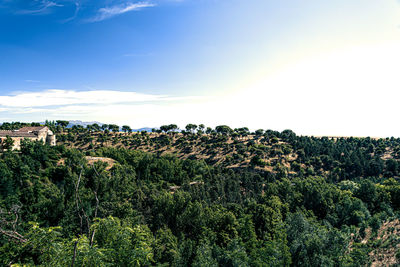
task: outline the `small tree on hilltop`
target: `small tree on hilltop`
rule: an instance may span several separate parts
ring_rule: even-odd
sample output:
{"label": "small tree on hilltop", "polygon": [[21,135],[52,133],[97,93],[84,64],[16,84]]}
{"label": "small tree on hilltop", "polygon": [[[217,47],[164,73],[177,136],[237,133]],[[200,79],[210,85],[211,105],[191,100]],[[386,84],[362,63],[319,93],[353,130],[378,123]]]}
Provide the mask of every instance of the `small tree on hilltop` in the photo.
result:
{"label": "small tree on hilltop", "polygon": [[170,132],[174,132],[179,129],[177,125],[175,124],[171,124],[167,125],[162,125],[160,128],[160,130],[166,133]]}
{"label": "small tree on hilltop", "polygon": [[169,131],[175,132],[176,131],[179,129],[177,125],[175,124],[170,124],[169,126],[168,124]]}
{"label": "small tree on hilltop", "polygon": [[108,129],[108,124],[102,124],[100,128],[102,129],[100,130],[106,131],[104,130]]}
{"label": "small tree on hilltop", "polygon": [[197,132],[199,135],[204,134],[205,125],[204,124],[200,124],[198,127],[198,131]]}
{"label": "small tree on hilltop", "polygon": [[108,127],[109,130],[113,132],[118,132],[119,130],[119,126],[114,124],[109,124]]}
{"label": "small tree on hilltop", "polygon": [[196,131],[197,125],[195,124],[187,124],[185,128],[188,132],[194,133],[195,129]]}
{"label": "small tree on hilltop", "polygon": [[128,132],[129,133],[133,132],[132,131],[131,127],[127,125],[123,125],[122,127],[122,131],[126,133]]}
{"label": "small tree on hilltop", "polygon": [[163,132],[167,133],[169,128],[168,125],[162,125],[161,127],[160,125],[160,130]]}
{"label": "small tree on hilltop", "polygon": [[230,135],[233,131],[229,126],[223,125],[219,125],[221,126],[217,126],[215,129],[217,133],[224,135]]}

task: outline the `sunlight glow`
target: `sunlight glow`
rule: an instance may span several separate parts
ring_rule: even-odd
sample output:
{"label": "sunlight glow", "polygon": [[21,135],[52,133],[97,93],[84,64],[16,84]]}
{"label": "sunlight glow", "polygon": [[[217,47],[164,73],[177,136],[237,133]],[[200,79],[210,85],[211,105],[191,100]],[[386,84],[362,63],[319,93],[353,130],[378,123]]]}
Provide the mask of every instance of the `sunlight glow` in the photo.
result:
{"label": "sunlight glow", "polygon": [[[244,110],[251,110],[255,112],[265,114],[264,122],[272,128],[282,129],[290,127],[294,130],[309,129],[304,134],[357,135],[367,132],[376,135],[400,134],[400,127],[391,120],[398,110],[398,100],[400,96],[400,82],[398,72],[400,68],[400,42],[391,42],[339,50],[328,54],[320,54],[302,61],[293,63],[268,75],[261,83],[249,88],[245,88],[231,99],[230,102],[240,103]],[[249,126],[255,125],[258,118],[252,120],[249,116]]]}

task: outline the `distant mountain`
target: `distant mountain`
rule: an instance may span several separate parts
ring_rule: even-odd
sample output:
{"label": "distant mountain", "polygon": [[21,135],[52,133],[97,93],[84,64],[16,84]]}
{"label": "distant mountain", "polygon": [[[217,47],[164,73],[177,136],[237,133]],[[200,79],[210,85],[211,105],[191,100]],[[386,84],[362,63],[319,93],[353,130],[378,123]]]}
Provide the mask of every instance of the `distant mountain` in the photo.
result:
{"label": "distant mountain", "polygon": [[140,132],[144,131],[148,132],[152,132],[152,129],[154,128],[145,127],[144,128],[136,129],[132,129],[133,132]]}
{"label": "distant mountain", "polygon": [[87,127],[88,125],[97,124],[100,126],[104,124],[104,123],[99,122],[95,121],[89,122],[85,122],[78,120],[70,120],[68,125],[67,128],[71,128],[76,125],[81,125],[79,126]]}

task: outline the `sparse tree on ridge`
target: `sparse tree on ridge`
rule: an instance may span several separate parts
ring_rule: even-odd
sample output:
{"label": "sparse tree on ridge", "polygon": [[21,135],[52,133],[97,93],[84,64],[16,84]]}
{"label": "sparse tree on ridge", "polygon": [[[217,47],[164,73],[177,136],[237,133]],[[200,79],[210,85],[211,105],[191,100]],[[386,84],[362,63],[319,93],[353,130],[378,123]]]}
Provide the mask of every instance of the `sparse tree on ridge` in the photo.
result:
{"label": "sparse tree on ridge", "polygon": [[185,128],[188,132],[194,133],[195,129],[196,131],[197,125],[195,124],[187,124]]}
{"label": "sparse tree on ridge", "polygon": [[131,127],[127,125],[123,125],[122,127],[122,131],[126,133],[131,133],[132,131]]}
{"label": "sparse tree on ridge", "polygon": [[255,131],[255,135],[258,136],[258,137],[263,135],[264,131],[263,129],[259,129]]}
{"label": "sparse tree on ridge", "polygon": [[109,130],[113,132],[119,132],[119,126],[115,124],[109,124],[108,127]]}
{"label": "sparse tree on ridge", "polygon": [[217,133],[224,135],[230,135],[233,131],[229,126],[225,125],[219,125],[221,126],[217,126],[215,129]]}
{"label": "sparse tree on ridge", "polygon": [[205,125],[204,124],[200,124],[198,127],[197,133],[200,134],[198,135],[204,134]]}
{"label": "sparse tree on ridge", "polygon": [[160,125],[160,130],[163,132],[167,133],[169,129],[168,125],[162,125],[161,127]]}
{"label": "sparse tree on ridge", "polygon": [[170,132],[174,132],[179,129],[177,125],[175,124],[171,124],[167,125],[162,125],[160,128],[160,130],[166,133]]}
{"label": "sparse tree on ridge", "polygon": [[177,125],[175,124],[170,124],[169,126],[168,124],[169,131],[175,132],[176,131],[179,129]]}
{"label": "sparse tree on ridge", "polygon": [[102,124],[100,128],[102,129],[100,130],[106,131],[104,130],[108,129],[108,124]]}
{"label": "sparse tree on ridge", "polygon": [[100,131],[100,126],[96,123],[91,125],[93,130],[97,132]]}

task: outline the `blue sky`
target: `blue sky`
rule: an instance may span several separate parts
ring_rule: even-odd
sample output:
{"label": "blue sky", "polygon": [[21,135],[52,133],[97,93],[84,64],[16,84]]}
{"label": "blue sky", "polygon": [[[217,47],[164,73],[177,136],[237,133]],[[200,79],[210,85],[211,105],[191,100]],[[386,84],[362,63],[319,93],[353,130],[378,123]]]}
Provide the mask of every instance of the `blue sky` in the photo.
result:
{"label": "blue sky", "polygon": [[47,119],[68,119],[95,120],[107,123],[128,124],[135,128],[146,126],[154,127],[166,123],[177,123],[182,127],[189,122],[209,125],[228,124],[234,127],[247,126],[254,129],[258,128],[282,130],[289,128],[301,134],[327,135],[400,136],[400,128],[389,122],[396,118],[400,83],[395,70],[400,68],[400,15],[399,2],[392,0],[284,1],[262,0],[151,0],[147,1],[83,0],[40,0],[34,1],[0,0],[0,121],[43,121]]}

